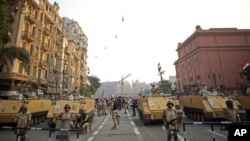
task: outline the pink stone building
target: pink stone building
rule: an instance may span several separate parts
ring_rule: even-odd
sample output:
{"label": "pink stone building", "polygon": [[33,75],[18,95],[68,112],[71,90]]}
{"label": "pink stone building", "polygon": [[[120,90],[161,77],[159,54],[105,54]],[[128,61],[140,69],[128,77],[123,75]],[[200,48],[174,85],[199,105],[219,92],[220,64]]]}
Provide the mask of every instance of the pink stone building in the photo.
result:
{"label": "pink stone building", "polygon": [[212,28],[207,30],[203,30],[200,26],[197,26],[195,32],[186,39],[183,43],[179,43],[176,50],[178,54],[178,59],[175,61],[176,75],[178,87],[180,91],[183,91],[183,85],[196,84],[200,87],[202,83],[205,83],[208,88],[214,87],[219,88],[223,86],[228,89],[232,89],[239,88],[243,85],[249,83],[246,79],[246,77],[241,75],[243,65],[246,61],[250,61],[250,29],[224,28]]}

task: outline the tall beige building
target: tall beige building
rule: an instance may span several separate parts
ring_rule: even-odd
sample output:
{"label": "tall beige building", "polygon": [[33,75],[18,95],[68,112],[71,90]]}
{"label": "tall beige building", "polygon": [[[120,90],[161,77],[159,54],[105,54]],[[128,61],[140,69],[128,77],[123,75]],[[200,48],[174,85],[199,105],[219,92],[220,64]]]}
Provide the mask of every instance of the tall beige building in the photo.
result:
{"label": "tall beige building", "polygon": [[[72,70],[72,72],[75,78],[71,83],[73,87],[78,87],[81,85],[86,85],[87,77],[87,73],[86,75],[87,69],[87,55],[88,39],[78,22],[65,17],[63,19],[63,33],[70,41],[74,42],[74,46],[67,46],[73,50],[75,51],[73,52],[75,53],[71,54],[74,61],[75,69],[76,70]],[[80,81],[77,80],[80,78]],[[73,61],[69,62],[72,63],[72,62]],[[80,74],[80,76],[77,75]]]}
{"label": "tall beige building", "polygon": [[64,90],[75,90],[82,84],[86,84],[87,44],[87,38],[81,29],[78,33],[79,37],[78,40],[74,40],[71,36],[66,35],[64,36],[62,31],[63,21],[59,14],[59,6],[57,3],[51,4],[46,0],[28,0],[24,1],[16,0],[15,2],[11,3],[14,10],[13,15],[13,21],[11,40],[9,44],[25,48],[31,54],[31,63],[26,67],[20,60],[15,60],[9,70],[4,66],[0,75],[0,87],[1,95],[10,94],[14,94],[28,90],[32,92],[39,93],[47,92],[48,93],[60,93]]}

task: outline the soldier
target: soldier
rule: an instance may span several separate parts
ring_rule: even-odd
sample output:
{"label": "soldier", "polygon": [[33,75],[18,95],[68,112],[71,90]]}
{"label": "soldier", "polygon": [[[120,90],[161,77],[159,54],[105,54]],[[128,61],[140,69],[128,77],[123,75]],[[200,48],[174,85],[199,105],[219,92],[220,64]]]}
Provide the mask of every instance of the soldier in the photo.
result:
{"label": "soldier", "polygon": [[228,108],[224,109],[224,113],[226,121],[230,121],[235,122],[240,121],[240,117],[236,109],[234,109],[233,105],[233,101],[231,100],[227,100],[226,103],[227,107]]}
{"label": "soldier", "polygon": [[107,115],[107,111],[106,113],[107,109],[107,104],[105,99],[103,99],[102,104],[102,115]]}
{"label": "soldier", "polygon": [[167,131],[168,139],[168,141],[171,141],[172,136],[174,137],[174,141],[178,141],[177,132],[179,132],[179,122],[177,114],[175,110],[171,108],[174,106],[174,105],[172,101],[168,101],[167,103],[167,107],[164,111],[163,118],[163,122],[165,127]]}
{"label": "soldier", "polygon": [[90,116],[87,112],[86,114],[86,109],[80,109],[79,112],[79,114],[77,118],[77,124],[76,125],[77,129],[83,129],[84,132],[85,127],[89,126],[91,121],[90,120]]}
{"label": "soldier", "polygon": [[111,97],[111,101],[110,114],[112,114],[112,118],[114,125],[111,129],[114,130],[118,129],[117,128],[117,120],[118,112],[119,104],[117,100],[117,98],[116,100],[113,94]]}
{"label": "soldier", "polygon": [[124,97],[124,101],[123,106],[125,110],[125,114],[127,114],[128,106],[128,98],[126,97]]}
{"label": "soldier", "polygon": [[[64,107],[64,111],[60,114],[59,115],[56,119],[60,121],[56,123],[56,128],[63,129],[71,129],[71,128],[73,124],[72,119],[73,121],[72,113],[70,112],[71,108],[72,107],[68,104],[67,103]],[[69,131],[62,131],[61,134],[56,137],[58,139],[56,140],[65,141],[69,141]]]}
{"label": "soldier", "polygon": [[[233,101],[231,100],[227,100],[226,103],[227,108],[224,109],[224,116],[226,121],[237,122],[237,121],[241,121],[240,117],[236,109],[234,109],[233,105]],[[228,126],[224,126],[220,129],[223,130],[228,130],[228,141],[229,141],[233,140],[229,138],[230,133],[231,135],[230,130],[230,126],[226,125]]]}
{"label": "soldier", "polygon": [[[31,116],[30,112],[28,112],[28,108],[26,104],[23,104],[21,108],[21,112],[19,114],[16,127],[19,128],[30,128]],[[28,129],[18,129],[14,131],[14,134],[16,134],[17,138],[20,137],[21,137],[21,140],[26,141],[26,135],[28,131]]]}
{"label": "soldier", "polygon": [[97,112],[98,116],[101,116],[102,114],[102,104],[100,99],[98,99],[97,106]]}

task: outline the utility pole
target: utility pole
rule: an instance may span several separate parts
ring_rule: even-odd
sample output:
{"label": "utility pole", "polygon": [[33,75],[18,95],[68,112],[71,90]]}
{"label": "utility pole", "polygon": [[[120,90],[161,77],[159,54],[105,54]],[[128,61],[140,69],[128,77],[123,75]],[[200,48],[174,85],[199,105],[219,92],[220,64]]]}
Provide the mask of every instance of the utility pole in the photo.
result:
{"label": "utility pole", "polygon": [[120,81],[119,81],[121,84],[121,95],[123,95],[123,83],[124,85],[123,81],[130,76],[132,75],[130,74],[129,74],[124,77],[122,76]]}

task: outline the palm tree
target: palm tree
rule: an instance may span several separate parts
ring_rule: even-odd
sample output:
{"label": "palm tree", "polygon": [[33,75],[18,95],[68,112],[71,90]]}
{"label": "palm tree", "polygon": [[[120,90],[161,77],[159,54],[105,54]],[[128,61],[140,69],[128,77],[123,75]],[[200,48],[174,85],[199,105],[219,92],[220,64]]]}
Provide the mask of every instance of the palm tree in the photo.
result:
{"label": "palm tree", "polygon": [[7,46],[0,47],[0,72],[1,72],[4,65],[7,65],[7,71],[9,72],[12,66],[15,59],[17,59],[21,61],[26,65],[30,63],[30,55],[28,51],[24,48],[19,47],[11,45]]}

